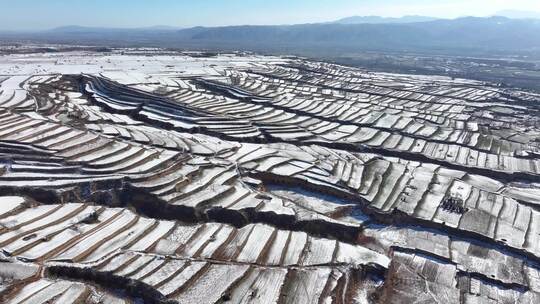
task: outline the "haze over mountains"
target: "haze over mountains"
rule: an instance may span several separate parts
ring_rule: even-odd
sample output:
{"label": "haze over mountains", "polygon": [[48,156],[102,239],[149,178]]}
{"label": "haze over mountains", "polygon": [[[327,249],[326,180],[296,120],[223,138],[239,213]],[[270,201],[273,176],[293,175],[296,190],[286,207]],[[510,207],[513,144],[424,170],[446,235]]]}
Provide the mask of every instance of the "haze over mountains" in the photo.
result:
{"label": "haze over mountains", "polygon": [[500,11],[495,14],[495,16],[503,16],[508,18],[519,19],[540,19],[540,12],[527,11],[509,10],[503,10],[505,11]]}
{"label": "haze over mountains", "polygon": [[[256,26],[247,25],[214,27],[197,27],[182,29],[161,26],[148,28],[125,29],[93,28],[74,26],[68,26],[46,31],[32,33],[2,34],[0,38],[9,39],[26,39],[42,42],[93,44],[115,46],[154,46],[184,48],[201,48],[213,50],[245,50],[271,52],[321,54],[351,52],[365,50],[438,52],[449,53],[516,52],[521,53],[540,52],[540,19],[513,19],[499,16],[482,18],[478,17],[468,17],[453,19],[440,19],[422,16],[407,16],[400,18],[388,18],[373,16],[366,17],[350,17],[327,23]],[[518,11],[505,13],[519,15]]]}
{"label": "haze over mountains", "polygon": [[369,16],[353,16],[340,19],[333,23],[346,24],[363,24],[367,23],[372,24],[394,24],[409,23],[422,22],[433,21],[439,19],[434,17],[420,16],[413,15],[409,16],[404,16],[399,18],[391,17]]}

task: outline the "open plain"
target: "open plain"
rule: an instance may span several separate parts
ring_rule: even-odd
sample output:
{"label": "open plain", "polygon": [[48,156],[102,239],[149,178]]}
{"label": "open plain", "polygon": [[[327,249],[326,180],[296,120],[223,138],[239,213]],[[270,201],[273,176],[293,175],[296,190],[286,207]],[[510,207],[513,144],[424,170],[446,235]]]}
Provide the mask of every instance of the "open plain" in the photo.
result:
{"label": "open plain", "polygon": [[5,48],[0,56],[0,303],[264,303],[540,303],[540,94],[473,80],[444,77],[382,73],[293,57],[273,57],[242,53],[220,54],[125,48],[103,52],[87,51],[35,53]]}

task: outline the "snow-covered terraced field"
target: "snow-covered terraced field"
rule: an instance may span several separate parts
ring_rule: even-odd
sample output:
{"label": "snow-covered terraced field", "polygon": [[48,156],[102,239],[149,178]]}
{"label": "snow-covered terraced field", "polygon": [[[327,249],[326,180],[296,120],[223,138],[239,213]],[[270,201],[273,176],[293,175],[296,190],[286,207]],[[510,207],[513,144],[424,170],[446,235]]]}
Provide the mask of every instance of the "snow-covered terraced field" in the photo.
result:
{"label": "snow-covered terraced field", "polygon": [[213,55],[149,49],[118,49],[108,53],[88,52],[12,54],[0,58],[0,303],[291,303],[540,303],[540,95],[477,81],[432,76],[387,74],[302,59],[236,54]]}

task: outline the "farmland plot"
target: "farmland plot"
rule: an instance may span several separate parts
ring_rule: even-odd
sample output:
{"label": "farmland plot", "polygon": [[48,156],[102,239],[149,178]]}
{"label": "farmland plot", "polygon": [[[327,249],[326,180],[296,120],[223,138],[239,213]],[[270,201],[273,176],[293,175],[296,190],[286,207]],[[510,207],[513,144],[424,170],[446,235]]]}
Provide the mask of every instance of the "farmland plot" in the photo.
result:
{"label": "farmland plot", "polygon": [[138,301],[157,303],[537,303],[540,299],[540,140],[538,94],[465,79],[379,73],[327,63],[290,58],[236,54],[209,56],[161,50],[119,49],[103,55],[78,52],[54,54],[67,60],[53,60],[50,54],[5,55],[0,60],[0,302],[10,303],[130,303]]}

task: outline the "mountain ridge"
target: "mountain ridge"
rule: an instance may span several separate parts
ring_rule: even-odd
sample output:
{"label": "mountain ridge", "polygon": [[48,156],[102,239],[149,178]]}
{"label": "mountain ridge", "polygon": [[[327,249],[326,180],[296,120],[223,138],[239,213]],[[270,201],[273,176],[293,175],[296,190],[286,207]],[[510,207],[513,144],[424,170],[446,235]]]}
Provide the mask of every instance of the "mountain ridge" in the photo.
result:
{"label": "mountain ridge", "polygon": [[392,17],[370,16],[352,16],[339,19],[331,23],[348,24],[362,24],[366,23],[375,24],[399,24],[406,23],[427,22],[437,20],[443,18],[430,17],[426,16],[414,15],[408,15],[401,17]]}
{"label": "mountain ridge", "polygon": [[287,25],[245,25],[214,27],[195,27],[180,29],[163,28],[159,27],[123,29],[95,28],[72,26],[62,27],[51,30],[32,33],[0,33],[0,40],[27,40],[39,42],[116,46],[150,46],[193,49],[224,50],[240,50],[277,53],[311,54],[317,56],[323,53],[343,54],[348,52],[365,51],[435,52],[465,54],[472,52],[483,52],[496,53],[500,52],[517,53],[533,52],[540,53],[540,19],[512,19],[498,16],[481,18],[477,17],[466,17],[454,19],[440,19],[423,22],[399,23],[364,23],[356,24],[322,23]]}

